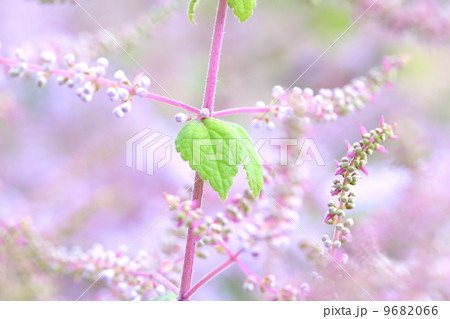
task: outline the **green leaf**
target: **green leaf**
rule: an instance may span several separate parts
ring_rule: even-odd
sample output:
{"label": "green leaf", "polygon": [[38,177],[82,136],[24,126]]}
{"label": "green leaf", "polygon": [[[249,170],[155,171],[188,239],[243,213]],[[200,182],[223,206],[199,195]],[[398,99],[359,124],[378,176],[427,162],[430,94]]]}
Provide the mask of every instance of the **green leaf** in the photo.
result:
{"label": "green leaf", "polygon": [[228,3],[229,7],[233,9],[233,12],[238,19],[242,22],[246,21],[253,13],[253,11],[256,6],[256,0],[228,0]]}
{"label": "green leaf", "polygon": [[198,3],[198,0],[190,0],[188,12],[188,16],[189,20],[192,24],[196,24],[195,20],[194,19],[194,12],[196,7]]}
{"label": "green leaf", "polygon": [[170,293],[165,294],[149,300],[150,301],[172,301],[177,299],[177,295],[173,292],[168,292]]}
{"label": "green leaf", "polygon": [[[208,181],[213,189],[218,192],[223,201],[227,198],[228,192],[232,185],[234,176],[238,173],[237,156],[239,152],[236,141],[236,133],[229,125],[222,121],[216,119],[208,118],[201,121],[197,120],[188,123],[179,133],[175,141],[176,149],[184,160],[189,162],[191,168],[197,172],[201,178]],[[235,144],[230,147],[230,142]]]}
{"label": "green leaf", "polygon": [[250,189],[253,193],[256,198],[259,196],[263,183],[263,174],[262,163],[261,158],[259,154],[256,150],[248,134],[244,128],[234,123],[230,123],[238,134],[243,144],[242,155],[242,160],[245,171]]}
{"label": "green leaf", "polygon": [[246,170],[249,186],[255,196],[258,196],[261,190],[263,178],[262,171],[261,160],[247,133],[243,128],[236,124],[229,123],[213,118],[204,118],[206,119],[192,121],[183,127],[179,133],[175,141],[176,149],[180,154],[183,160],[188,161],[191,168],[197,172],[201,178],[208,181],[211,186],[219,195],[223,201],[227,198],[229,190],[233,183],[233,179],[238,171],[238,165],[244,162],[244,169]]}

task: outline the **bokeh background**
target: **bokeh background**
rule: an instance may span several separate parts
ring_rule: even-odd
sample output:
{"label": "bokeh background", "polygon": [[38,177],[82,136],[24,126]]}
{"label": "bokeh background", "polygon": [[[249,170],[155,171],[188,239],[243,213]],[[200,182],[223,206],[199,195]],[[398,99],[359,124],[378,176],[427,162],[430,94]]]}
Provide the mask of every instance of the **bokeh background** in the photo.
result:
{"label": "bokeh background", "polygon": [[[259,275],[275,274],[280,285],[309,283],[311,292],[305,299],[370,299],[354,282],[338,271],[319,271],[298,243],[305,239],[319,241],[323,233],[331,234],[332,228],[322,223],[335,170],[334,161],[345,155],[345,140],[359,141],[359,122],[368,128],[376,127],[381,114],[389,123],[396,122],[399,139],[387,142],[388,155],[377,153],[369,161],[369,178],[365,178],[357,185],[358,205],[351,215],[356,222],[353,242],[345,249],[350,258],[349,271],[377,300],[450,300],[449,200],[447,186],[449,178],[449,98],[450,50],[444,29],[429,33],[394,27],[370,9],[354,26],[346,30],[365,8],[362,1],[259,0],[254,16],[243,25],[229,13],[216,98],[216,109],[254,105],[258,100],[269,101],[273,85],[308,87],[315,89],[340,87],[377,65],[385,55],[408,54],[411,59],[399,74],[394,86],[382,90],[375,101],[364,109],[330,123],[312,123],[305,128],[304,137],[313,138],[327,164],[321,167],[309,161],[300,169],[306,172],[307,182],[299,194],[299,222],[309,234],[299,229],[292,230],[290,245],[284,249],[263,247],[259,258],[243,257],[249,268]],[[174,122],[177,108],[146,100],[136,100],[132,112],[121,120],[110,114],[114,104],[103,94],[97,94],[91,103],[83,103],[72,90],[57,85],[53,78],[44,89],[37,88],[33,79],[10,79],[1,71],[0,76],[0,218],[9,224],[30,218],[34,230],[52,244],[87,249],[98,242],[110,250],[122,244],[128,245],[168,207],[163,194],[180,194],[192,184],[194,175],[174,151],[170,163],[151,176],[125,166],[125,146],[127,139],[146,127],[174,137],[183,125]],[[31,57],[45,49],[54,50],[60,59],[64,53],[75,52],[78,60],[94,63],[97,57],[106,56],[110,60],[107,76],[111,77],[115,69],[123,69],[130,78],[146,69],[155,80],[151,92],[170,96],[193,106],[201,106],[216,1],[201,1],[196,14],[197,25],[190,24],[186,16],[187,1],[80,1],[95,21],[76,5],[69,3],[42,4],[37,1],[0,1],[0,26],[1,56],[9,56],[19,46]],[[41,269],[25,254],[12,261],[4,250],[0,257],[0,300],[74,300],[91,284],[86,280],[75,281],[70,276]],[[243,300],[266,299],[265,294],[244,292],[241,285],[247,276],[233,266],[194,295],[197,300]],[[130,256],[141,248],[162,260],[162,248],[174,223],[168,211],[129,251]],[[251,128],[252,114],[228,117],[248,128],[253,138],[284,137],[283,124],[277,121],[277,130],[269,132]],[[222,211],[226,204],[207,186],[204,214]],[[223,256],[212,253],[207,259],[196,263],[195,278],[199,278],[223,260]],[[239,194],[245,186],[245,177],[240,173],[230,195]],[[98,299],[105,287],[100,282],[83,299]],[[110,41],[102,28],[107,29],[140,65],[136,64],[123,50]],[[265,149],[269,162],[277,163],[277,149]],[[328,48],[327,52],[302,78],[297,78]],[[420,5],[421,1],[397,1],[406,6]],[[447,10],[443,7],[439,18],[447,22]],[[424,15],[420,23],[436,17]],[[328,47],[345,32],[333,46]]]}

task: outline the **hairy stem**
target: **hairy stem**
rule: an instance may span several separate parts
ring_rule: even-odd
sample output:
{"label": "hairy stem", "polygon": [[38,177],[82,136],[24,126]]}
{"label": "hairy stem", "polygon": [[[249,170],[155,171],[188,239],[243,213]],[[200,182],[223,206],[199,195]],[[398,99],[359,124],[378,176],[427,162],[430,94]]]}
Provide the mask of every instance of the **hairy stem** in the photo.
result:
{"label": "hairy stem", "polygon": [[[253,272],[246,267],[244,263],[243,263],[237,258],[233,258],[233,260],[246,275],[250,277],[253,277],[258,284],[266,290],[275,295],[278,293],[275,289],[273,289],[262,282],[262,280],[256,276]],[[237,257],[240,252],[234,255],[224,242],[219,242],[218,245],[221,246],[230,258],[237,255]]]}
{"label": "hairy stem", "polygon": [[229,256],[228,260],[227,260],[223,263],[214,269],[206,275],[187,292],[184,296],[184,298],[189,299],[196,291],[213,278],[226,269],[238,259],[236,258],[240,255],[241,251],[240,251],[235,254],[230,256]]}
{"label": "hairy stem", "polygon": [[[214,103],[214,99],[216,87],[220,56],[222,46],[227,10],[227,0],[219,0],[216,17],[212,43],[211,47],[208,71],[207,79],[203,103],[203,108],[207,108],[211,114],[213,113]],[[185,297],[186,293],[190,290],[195,255],[196,241],[192,225],[188,230],[183,267],[181,283],[180,287],[179,300],[188,300],[189,297]],[[192,198],[197,208],[202,206],[201,205],[203,194],[203,181],[196,172],[193,194]]]}
{"label": "hairy stem", "polygon": [[214,104],[214,98],[215,94],[220,57],[223,40],[226,16],[227,12],[227,0],[219,0],[212,43],[211,47],[206,85],[205,90],[203,103],[203,107],[208,109],[212,115],[213,112]]}
{"label": "hairy stem", "polygon": [[234,114],[249,113],[264,113],[268,112],[271,107],[275,107],[279,105],[269,105],[271,106],[261,107],[247,107],[231,108],[216,112],[213,115],[213,117],[218,117],[230,115]]}
{"label": "hairy stem", "polygon": [[[178,300],[189,300],[185,296],[186,292],[190,289],[192,277],[194,262],[196,245],[197,239],[195,238],[193,226],[189,226],[188,230],[184,258],[182,275],[180,288]],[[200,208],[202,203],[204,182],[199,176],[196,172],[194,186],[192,198],[194,204],[196,208]]]}

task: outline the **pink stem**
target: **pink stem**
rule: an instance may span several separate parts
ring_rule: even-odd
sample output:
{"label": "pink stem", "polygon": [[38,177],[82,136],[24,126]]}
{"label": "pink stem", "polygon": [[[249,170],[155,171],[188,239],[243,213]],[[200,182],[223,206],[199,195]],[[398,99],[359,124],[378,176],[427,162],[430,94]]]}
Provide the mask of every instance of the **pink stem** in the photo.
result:
{"label": "pink stem", "polygon": [[[203,104],[203,108],[207,108],[213,114],[214,98],[216,88],[217,76],[219,66],[220,54],[223,40],[226,16],[227,12],[227,0],[219,0],[216,17],[212,43],[211,47],[208,71],[207,80]],[[196,240],[193,227],[191,225],[188,230],[182,276],[180,287],[179,300],[189,300],[184,297],[190,288],[194,263],[196,244]],[[201,205],[203,194],[203,181],[197,173],[196,173],[192,200],[196,203],[197,207],[201,207]]]}
{"label": "pink stem", "polygon": [[241,252],[242,251],[240,251],[235,254],[229,257],[229,259],[206,275],[187,292],[184,296],[185,299],[189,299],[196,291],[213,278],[227,268],[236,261]]}
{"label": "pink stem", "polygon": [[211,47],[208,71],[207,79],[203,103],[203,107],[208,109],[212,115],[213,111],[214,105],[214,98],[215,94],[220,57],[224,34],[225,25],[227,10],[227,0],[219,0],[219,3],[216,16],[215,27],[213,35],[213,39]]}
{"label": "pink stem", "polygon": [[262,107],[249,107],[231,108],[216,112],[213,115],[213,117],[218,117],[242,113],[266,113],[272,107],[274,107],[274,105],[270,105],[272,106]]}
{"label": "pink stem", "polygon": [[[188,230],[183,266],[182,276],[181,281],[179,295],[178,299],[182,301],[186,300],[185,295],[190,288],[192,277],[194,262],[196,243],[197,239],[195,238],[193,226],[188,228]],[[193,192],[192,199],[196,206],[196,208],[200,208],[202,203],[203,193],[203,188],[204,182],[199,176],[197,172],[196,172]]]}
{"label": "pink stem", "polygon": [[[148,93],[145,97],[149,99],[154,100],[175,106],[196,114],[199,114],[199,110],[196,108],[172,99],[162,96],[156,94]],[[102,86],[111,87],[117,87],[124,88],[130,92],[130,94],[135,94],[134,89],[127,86],[108,79],[93,76],[84,74],[85,80],[91,81],[98,84]],[[51,69],[48,73],[59,76],[70,78],[74,77],[76,73],[70,70],[56,69]],[[20,62],[15,60],[0,57],[0,64],[11,66],[16,66]],[[35,64],[28,64],[28,69],[34,71],[39,71],[46,72],[42,66]]]}
{"label": "pink stem", "polygon": [[[241,269],[247,276],[252,277],[255,279],[258,284],[271,293],[275,295],[279,294],[276,290],[271,288],[266,285],[249,269],[238,259],[234,257],[234,261]],[[230,249],[227,246],[224,242],[218,242],[218,245],[222,247],[231,259],[234,256]]]}

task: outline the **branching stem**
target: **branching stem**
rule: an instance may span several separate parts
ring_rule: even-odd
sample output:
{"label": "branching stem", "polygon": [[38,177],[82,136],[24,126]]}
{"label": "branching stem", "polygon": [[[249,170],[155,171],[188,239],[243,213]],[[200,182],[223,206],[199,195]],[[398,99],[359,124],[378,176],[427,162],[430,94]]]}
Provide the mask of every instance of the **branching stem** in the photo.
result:
{"label": "branching stem", "polygon": [[[214,103],[214,99],[216,87],[220,56],[222,46],[227,10],[227,0],[219,0],[210,54],[209,64],[203,104],[203,108],[207,108],[211,114],[213,113]],[[186,293],[190,290],[193,269],[196,245],[196,240],[193,227],[191,225],[188,230],[183,268],[181,283],[180,287],[179,300],[188,300],[189,297]],[[196,172],[193,194],[192,199],[198,209],[201,205],[203,194],[203,181]]]}

